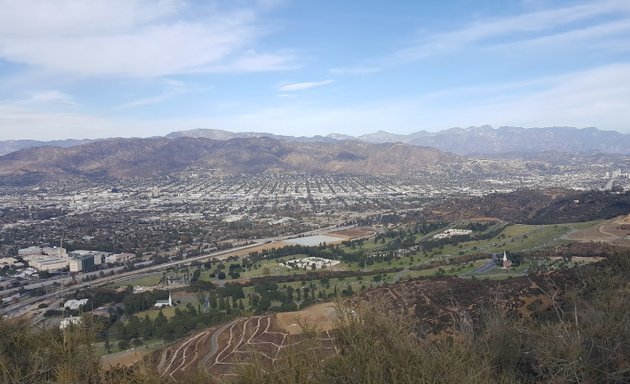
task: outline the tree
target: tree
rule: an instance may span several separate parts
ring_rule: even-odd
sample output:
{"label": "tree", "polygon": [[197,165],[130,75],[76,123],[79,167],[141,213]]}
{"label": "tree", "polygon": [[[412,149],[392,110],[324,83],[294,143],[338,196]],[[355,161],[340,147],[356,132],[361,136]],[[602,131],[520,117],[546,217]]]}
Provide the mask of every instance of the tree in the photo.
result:
{"label": "tree", "polygon": [[118,348],[121,350],[127,350],[129,347],[129,342],[126,340],[120,340],[118,343]]}
{"label": "tree", "polygon": [[271,305],[271,298],[267,295],[263,295],[258,305],[259,309],[264,310],[268,309]]}
{"label": "tree", "polygon": [[155,318],[154,323],[155,335],[159,337],[164,337],[166,331],[166,327],[168,323],[168,321],[162,311],[161,309],[158,313],[157,317]]}
{"label": "tree", "polygon": [[144,340],[148,339],[152,337],[154,333],[154,325],[148,315],[145,315],[145,316],[142,322],[141,335]]}

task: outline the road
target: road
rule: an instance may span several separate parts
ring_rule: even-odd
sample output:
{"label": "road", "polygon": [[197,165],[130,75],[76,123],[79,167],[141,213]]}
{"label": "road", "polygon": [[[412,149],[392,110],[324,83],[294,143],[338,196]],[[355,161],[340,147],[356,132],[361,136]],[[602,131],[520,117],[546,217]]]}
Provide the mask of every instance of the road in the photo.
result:
{"label": "road", "polygon": [[205,366],[210,359],[217,353],[219,348],[218,341],[219,336],[227,329],[237,322],[239,320],[237,319],[229,322],[225,324],[218,329],[212,334],[211,339],[211,349],[209,353],[200,361],[198,365],[200,368]]}
{"label": "road", "polygon": [[[69,287],[63,287],[63,285],[71,281],[72,277],[57,279],[47,282],[34,283],[28,286],[28,289],[36,288],[54,284],[55,282],[61,284],[63,290],[75,290],[92,286],[93,287],[134,279],[143,274],[150,274],[155,272],[173,267],[190,264],[195,261],[207,260],[215,258],[221,260],[230,257],[233,253],[253,248],[276,241],[281,241],[293,238],[308,236],[319,235],[351,228],[357,225],[350,225],[348,226],[332,226],[309,231],[296,235],[281,236],[257,239],[253,240],[251,244],[187,258],[183,260],[178,260],[109,276],[102,277],[91,281],[78,283]],[[15,303],[0,309],[0,316],[10,317],[19,316],[28,307],[36,303],[59,295],[61,290],[57,290],[40,296],[26,298]],[[115,267],[114,269],[121,269],[124,267]]]}
{"label": "road", "polygon": [[488,272],[496,268],[497,266],[496,262],[494,260],[491,260],[470,274],[483,274]]}
{"label": "road", "polygon": [[392,284],[394,284],[398,282],[405,274],[409,272],[409,267],[405,267],[405,268],[397,273],[394,277],[392,281]]}

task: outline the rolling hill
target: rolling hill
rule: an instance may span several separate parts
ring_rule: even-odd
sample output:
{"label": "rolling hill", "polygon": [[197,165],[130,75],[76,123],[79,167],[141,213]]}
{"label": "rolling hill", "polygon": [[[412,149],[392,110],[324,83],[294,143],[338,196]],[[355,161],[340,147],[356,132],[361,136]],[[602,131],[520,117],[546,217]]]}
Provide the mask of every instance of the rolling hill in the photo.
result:
{"label": "rolling hill", "polygon": [[114,139],[102,140],[68,148],[52,147],[43,147],[23,149],[0,157],[0,176],[7,177],[45,179],[71,177],[104,178],[148,177],[161,176],[192,169],[210,169],[229,175],[289,172],[387,175],[399,175],[420,170],[427,170],[440,164],[462,162],[458,156],[433,149],[404,144],[373,144],[351,141],[303,143],[290,143],[264,137],[217,140],[202,138],[179,137],[174,139],[162,138],[136,139]]}

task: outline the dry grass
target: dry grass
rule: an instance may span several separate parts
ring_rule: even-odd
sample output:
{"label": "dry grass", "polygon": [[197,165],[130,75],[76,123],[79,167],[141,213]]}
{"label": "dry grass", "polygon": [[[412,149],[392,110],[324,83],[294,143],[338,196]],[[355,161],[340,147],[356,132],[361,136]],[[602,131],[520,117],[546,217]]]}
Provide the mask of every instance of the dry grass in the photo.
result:
{"label": "dry grass", "polygon": [[276,325],[290,334],[298,334],[302,333],[306,330],[330,331],[334,328],[339,318],[336,304],[330,302],[312,306],[300,311],[279,313],[275,315],[276,319]]}

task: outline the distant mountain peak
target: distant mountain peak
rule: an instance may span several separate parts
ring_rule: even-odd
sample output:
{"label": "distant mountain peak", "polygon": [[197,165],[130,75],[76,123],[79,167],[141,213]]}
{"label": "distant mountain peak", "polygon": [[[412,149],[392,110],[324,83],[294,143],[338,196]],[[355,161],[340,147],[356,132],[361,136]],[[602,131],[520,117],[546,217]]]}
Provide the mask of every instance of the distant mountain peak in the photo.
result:
{"label": "distant mountain peak", "polygon": [[121,139],[100,140],[85,145],[68,148],[52,147],[28,148],[0,157],[0,177],[20,177],[27,173],[30,181],[35,175],[41,180],[78,177],[116,179],[135,177],[144,178],[174,174],[191,169],[213,169],[227,175],[255,174],[284,172],[329,173],[364,175],[402,175],[432,168],[442,164],[459,163],[463,160],[455,155],[430,148],[423,148],[406,144],[373,144],[358,141],[310,142],[289,142],[263,136],[220,140],[184,136],[175,138]]}
{"label": "distant mountain peak", "polygon": [[[552,127],[528,128],[509,126],[494,128],[488,125],[463,127],[456,127],[436,132],[423,130],[408,134],[398,134],[380,130],[373,133],[356,136],[339,133],[331,133],[325,136],[318,135],[310,137],[302,136],[288,136],[262,132],[233,132],[224,130],[199,128],[190,130],[173,132],[165,136],[169,139],[181,138],[206,139],[223,141],[241,138],[258,138],[265,137],[284,142],[303,143],[333,143],[341,141],[361,141],[374,144],[389,143],[404,143],[425,147],[431,147],[461,155],[474,154],[533,153],[552,151],[559,151],[569,153],[592,151],[615,154],[630,154],[630,135],[612,131],[605,131],[592,127],[581,128],[569,127]],[[46,142],[29,140],[0,141],[0,156],[24,148],[47,146],[70,147],[91,142],[93,140],[63,140]]]}

